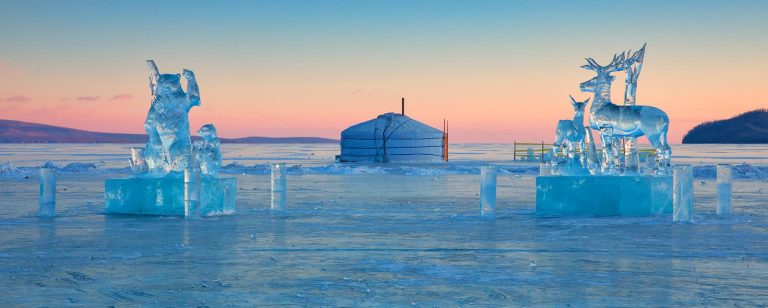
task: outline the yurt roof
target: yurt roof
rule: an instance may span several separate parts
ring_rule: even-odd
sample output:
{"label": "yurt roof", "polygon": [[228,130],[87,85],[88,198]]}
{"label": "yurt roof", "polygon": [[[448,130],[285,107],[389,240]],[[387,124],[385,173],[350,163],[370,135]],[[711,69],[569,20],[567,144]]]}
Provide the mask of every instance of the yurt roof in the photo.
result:
{"label": "yurt roof", "polygon": [[434,138],[442,138],[444,132],[404,115],[395,113],[385,113],[375,118],[352,126],[342,131],[341,135],[342,139],[367,139],[379,137],[374,134],[380,134],[385,132],[389,139],[411,139]]}

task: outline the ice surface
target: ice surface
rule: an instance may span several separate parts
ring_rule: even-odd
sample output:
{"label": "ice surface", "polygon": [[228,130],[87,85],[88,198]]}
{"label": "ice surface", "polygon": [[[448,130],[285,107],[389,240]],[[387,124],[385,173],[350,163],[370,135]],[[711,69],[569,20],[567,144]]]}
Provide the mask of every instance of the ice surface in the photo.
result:
{"label": "ice surface", "polygon": [[498,171],[496,166],[482,166],[480,174],[481,178],[480,195],[480,215],[484,217],[493,218],[495,214],[496,203],[497,179],[497,175]]}
{"label": "ice surface", "polygon": [[271,171],[271,210],[284,210],[286,206],[286,170],[285,163],[276,163],[272,164]]}
{"label": "ice surface", "polygon": [[171,172],[182,172],[187,167],[191,154],[190,127],[188,113],[192,107],[200,105],[199,89],[193,72],[185,69],[183,74],[187,81],[187,92],[183,92],[180,80],[181,74],[160,74],[153,60],[147,60],[150,71],[150,88],[152,96],[152,102],[144,126],[149,137],[145,149],[145,157],[151,176],[162,176]]}
{"label": "ice surface", "polygon": [[205,124],[196,132],[202,139],[194,142],[195,155],[203,174],[213,176],[217,176],[222,162],[222,156],[219,148],[220,144],[219,138],[218,138],[215,126],[212,124]]}
{"label": "ice surface", "polygon": [[[121,179],[107,179],[105,183],[105,213],[110,214],[130,214],[180,216],[185,216],[185,180],[181,177],[167,177],[159,178],[136,177]],[[235,178],[222,178],[202,177],[200,184],[200,207],[197,212],[203,216],[235,212],[235,199],[237,182]]]}
{"label": "ice surface", "polygon": [[52,217],[56,216],[56,168],[42,167],[40,170],[40,182],[39,205],[39,216],[44,217]]}
{"label": "ice surface", "polygon": [[673,216],[673,221],[678,222],[691,222],[693,211],[693,170],[691,165],[676,165],[673,170],[674,183],[673,184],[673,205],[674,209]]}
{"label": "ice surface", "polygon": [[672,177],[664,176],[586,176],[540,176],[536,178],[536,214],[541,217],[580,217],[615,216],[646,216],[672,212]]}
{"label": "ice surface", "polygon": [[717,164],[717,208],[716,212],[720,215],[727,215],[731,214],[732,184],[732,166],[725,164]]}
{"label": "ice surface", "polygon": [[[27,144],[0,144],[0,160],[13,164],[0,177],[0,298],[3,306],[169,306],[340,306],[495,307],[517,306],[574,307],[626,306],[629,298],[634,306],[730,306],[759,307],[768,302],[765,286],[768,274],[768,145],[682,145],[675,147],[675,163],[694,163],[696,206],[693,224],[672,224],[671,213],[656,217],[627,217],[539,219],[535,214],[535,184],[539,162],[510,161],[513,145],[493,144],[460,144],[452,146],[451,163],[383,167],[379,164],[333,164],[338,144],[221,144],[225,164],[240,163],[221,172],[238,178],[237,215],[192,219],[103,214],[103,180],[127,174],[127,145]],[[38,166],[49,159],[57,162],[57,219],[37,219]],[[491,163],[498,166],[496,220],[489,221],[478,216],[479,167]],[[279,215],[270,215],[270,162],[287,161],[291,207]],[[716,216],[716,164],[733,163],[733,215]],[[61,166],[77,162],[98,168],[62,170]]]}

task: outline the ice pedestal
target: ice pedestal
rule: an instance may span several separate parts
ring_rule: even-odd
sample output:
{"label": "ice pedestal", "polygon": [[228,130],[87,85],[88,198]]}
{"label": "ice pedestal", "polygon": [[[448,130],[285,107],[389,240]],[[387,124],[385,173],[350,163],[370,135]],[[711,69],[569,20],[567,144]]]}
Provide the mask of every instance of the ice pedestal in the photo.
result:
{"label": "ice pedestal", "polygon": [[495,214],[496,193],[497,177],[497,168],[494,166],[481,166],[481,171],[480,203],[480,213],[482,217],[493,218]]}
{"label": "ice pedestal", "polygon": [[674,203],[673,222],[690,222],[692,217],[693,207],[693,170],[691,165],[679,165],[674,167],[673,171],[674,183]]}
{"label": "ice pedestal", "polygon": [[[107,179],[105,183],[105,213],[110,214],[165,215],[172,216],[185,216],[190,210],[186,205],[191,200],[185,200],[185,179],[181,177],[148,178],[144,177],[136,177],[120,179]],[[234,213],[235,209],[236,183],[236,178],[224,178],[202,177],[199,184],[199,209],[191,209],[192,212],[203,216]]]}
{"label": "ice pedestal", "polygon": [[719,215],[726,215],[731,214],[732,182],[732,167],[729,165],[717,165],[717,208],[716,213]]}
{"label": "ice pedestal", "polygon": [[56,169],[44,167],[40,169],[40,182],[39,205],[39,217],[54,217],[56,214],[55,206],[56,190]]}
{"label": "ice pedestal", "polygon": [[271,171],[271,187],[272,191],[271,198],[271,210],[284,210],[286,206],[286,170],[285,163],[276,163],[272,164]]}
{"label": "ice pedestal", "polygon": [[669,176],[600,176],[579,175],[575,176],[540,176],[536,178],[536,215],[542,217],[584,217],[607,216],[645,216],[671,213],[673,208],[672,201],[673,179]]}

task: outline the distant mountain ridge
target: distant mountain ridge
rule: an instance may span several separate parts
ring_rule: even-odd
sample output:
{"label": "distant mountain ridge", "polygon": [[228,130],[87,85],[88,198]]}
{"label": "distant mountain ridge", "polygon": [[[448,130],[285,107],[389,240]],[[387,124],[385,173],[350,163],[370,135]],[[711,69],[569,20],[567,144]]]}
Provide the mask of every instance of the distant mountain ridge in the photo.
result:
{"label": "distant mountain ridge", "polygon": [[[144,134],[105,133],[81,130],[49,125],[10,120],[4,120],[0,119],[0,143],[136,143],[138,144],[146,142],[148,137]],[[338,143],[338,140],[318,137],[246,137],[242,138],[221,138],[221,143]]]}
{"label": "distant mountain ridge", "polygon": [[687,144],[705,143],[722,144],[768,144],[768,109],[758,109],[735,116],[729,119],[707,122],[698,125],[689,131],[683,138],[682,143]]}

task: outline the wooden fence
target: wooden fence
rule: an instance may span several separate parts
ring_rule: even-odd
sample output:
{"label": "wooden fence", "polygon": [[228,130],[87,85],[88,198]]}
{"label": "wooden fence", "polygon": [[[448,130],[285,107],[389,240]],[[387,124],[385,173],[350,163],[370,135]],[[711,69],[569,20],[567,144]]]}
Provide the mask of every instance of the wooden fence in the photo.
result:
{"label": "wooden fence", "polygon": [[[518,142],[514,142],[513,149],[513,160],[530,160],[545,161],[546,154],[550,153],[552,148],[553,144],[546,143],[542,142],[538,143]],[[638,154],[642,156],[655,156],[656,153],[655,149],[649,148],[638,148]],[[624,155],[624,148],[620,146],[620,154]],[[581,153],[577,147],[577,153]]]}

